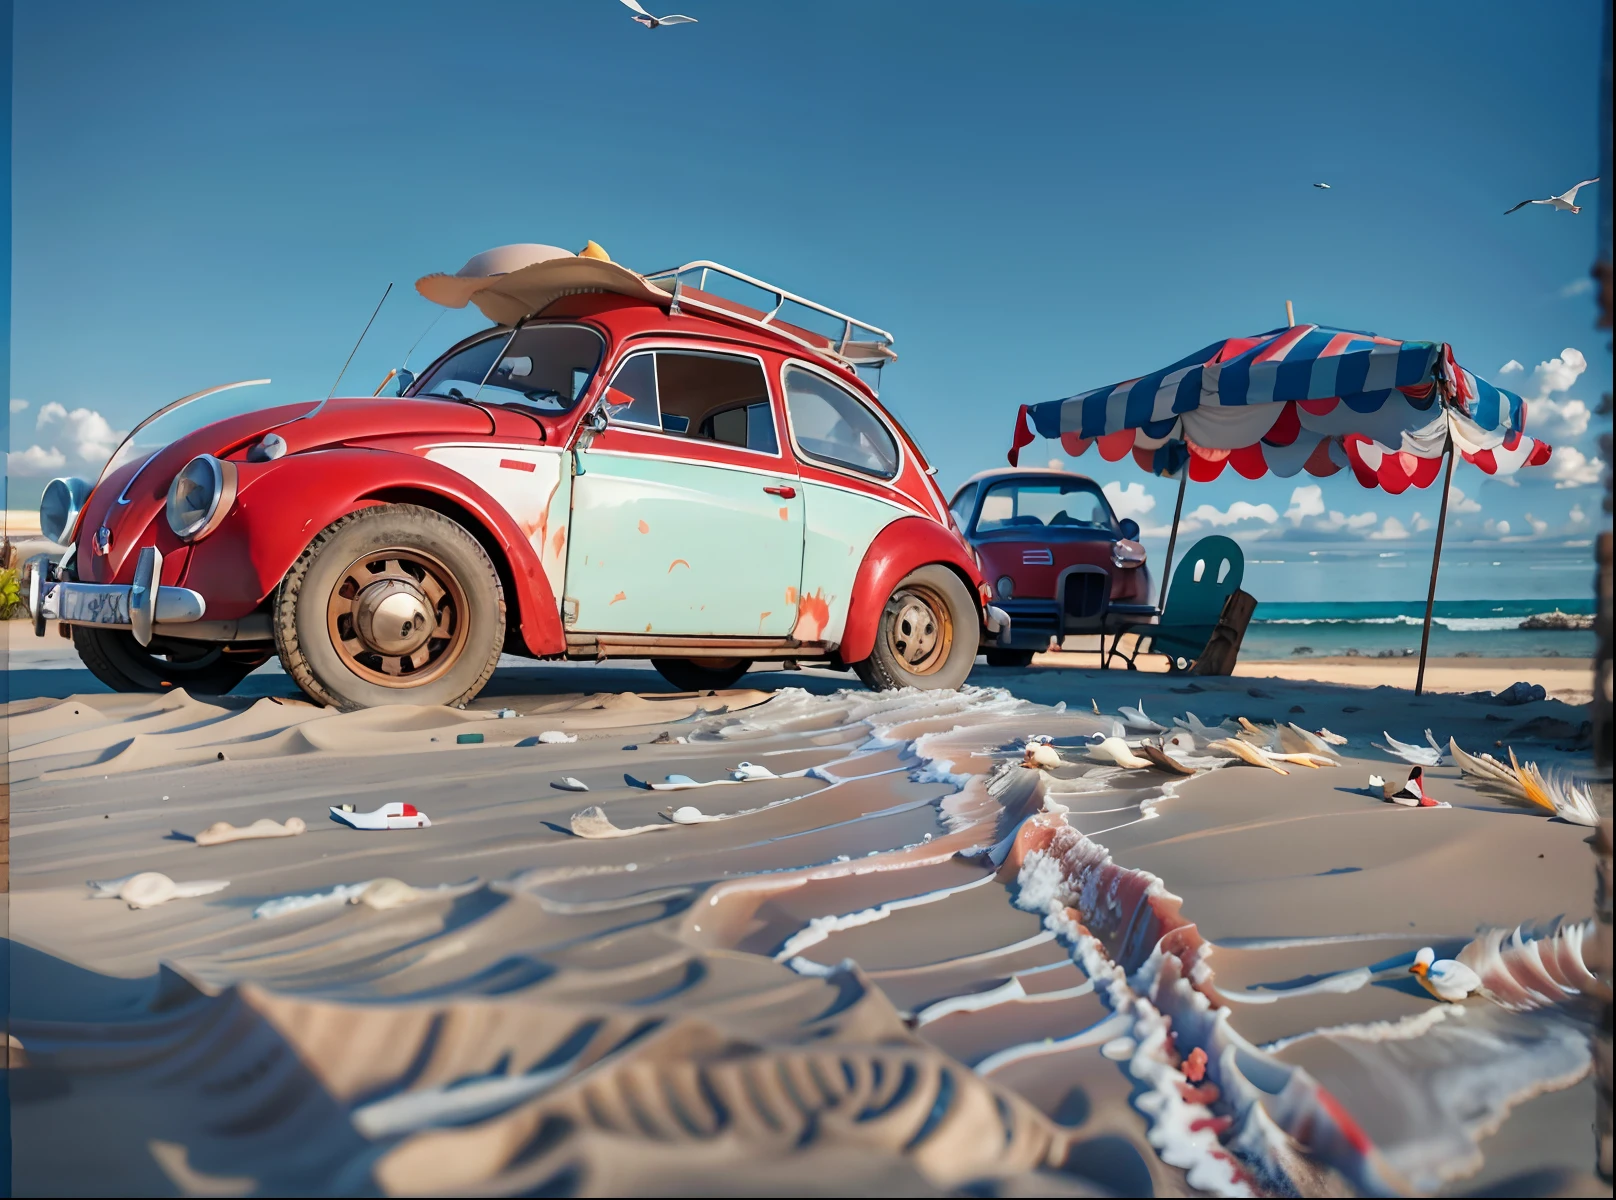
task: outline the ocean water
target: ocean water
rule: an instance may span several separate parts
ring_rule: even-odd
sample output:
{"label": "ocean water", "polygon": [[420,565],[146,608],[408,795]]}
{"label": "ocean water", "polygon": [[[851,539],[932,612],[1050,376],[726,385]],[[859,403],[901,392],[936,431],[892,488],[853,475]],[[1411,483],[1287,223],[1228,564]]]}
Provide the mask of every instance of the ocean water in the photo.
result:
{"label": "ocean water", "polygon": [[[1360,654],[1372,656],[1418,652],[1424,615],[1424,601],[1259,602],[1242,647],[1242,657],[1268,659],[1298,656]],[[1593,613],[1593,599],[1563,597],[1546,600],[1440,600],[1435,604],[1430,641],[1430,656],[1524,657],[1529,656],[1592,657],[1595,647],[1592,630],[1521,630],[1521,623],[1530,616],[1555,611],[1580,614]]]}

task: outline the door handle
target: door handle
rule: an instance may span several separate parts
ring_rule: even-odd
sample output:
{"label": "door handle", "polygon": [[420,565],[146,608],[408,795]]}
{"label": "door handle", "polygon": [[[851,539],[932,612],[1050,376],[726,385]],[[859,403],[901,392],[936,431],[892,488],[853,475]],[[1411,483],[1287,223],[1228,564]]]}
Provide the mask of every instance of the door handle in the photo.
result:
{"label": "door handle", "polygon": [[785,499],[791,499],[795,497],[796,493],[796,489],[791,486],[771,486],[763,488],[764,492]]}

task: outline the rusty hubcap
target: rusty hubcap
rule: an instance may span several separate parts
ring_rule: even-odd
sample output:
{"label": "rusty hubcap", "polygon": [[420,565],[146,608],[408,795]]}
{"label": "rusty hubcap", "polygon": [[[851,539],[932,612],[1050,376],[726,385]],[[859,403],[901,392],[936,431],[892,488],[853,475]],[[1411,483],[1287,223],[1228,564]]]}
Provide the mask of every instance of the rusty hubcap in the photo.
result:
{"label": "rusty hubcap", "polygon": [[333,644],[350,670],[367,681],[390,687],[413,688],[439,678],[456,663],[465,645],[467,630],[467,600],[454,574],[437,559],[416,549],[392,548],[371,553],[352,562],[342,573],[328,603],[328,626]]}
{"label": "rusty hubcap", "polygon": [[910,587],[897,592],[889,602],[888,609],[891,618],[887,625],[888,646],[895,657],[913,674],[927,675],[939,670],[947,658],[953,641],[951,620],[946,602],[930,589]]}

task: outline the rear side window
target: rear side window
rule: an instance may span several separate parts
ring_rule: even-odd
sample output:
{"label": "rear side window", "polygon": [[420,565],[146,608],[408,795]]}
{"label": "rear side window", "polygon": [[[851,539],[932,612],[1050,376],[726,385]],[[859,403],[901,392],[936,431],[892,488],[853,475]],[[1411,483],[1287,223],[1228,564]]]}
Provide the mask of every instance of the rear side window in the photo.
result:
{"label": "rear side window", "polygon": [[896,476],[899,455],[895,441],[875,415],[858,399],[832,382],[812,372],[788,366],[785,373],[786,405],[797,446],[808,458],[886,479]]}
{"label": "rear side window", "polygon": [[771,406],[766,400],[730,409],[713,414],[704,420],[698,436],[725,444],[771,454],[778,454],[779,449]]}
{"label": "rear side window", "polygon": [[613,378],[605,398],[612,423],[652,428],[668,434],[721,443],[770,454],[780,452],[766,378],[759,362],[753,358],[693,351],[658,350],[639,353],[625,360]]}

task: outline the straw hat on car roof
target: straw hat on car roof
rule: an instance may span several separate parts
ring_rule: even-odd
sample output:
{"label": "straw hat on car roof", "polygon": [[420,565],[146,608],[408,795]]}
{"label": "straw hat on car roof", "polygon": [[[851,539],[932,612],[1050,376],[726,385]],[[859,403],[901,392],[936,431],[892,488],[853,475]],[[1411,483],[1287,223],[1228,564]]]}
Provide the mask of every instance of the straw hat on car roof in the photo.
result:
{"label": "straw hat on car roof", "polygon": [[462,308],[472,302],[494,323],[509,325],[532,316],[563,296],[585,293],[610,293],[626,295],[666,306],[671,302],[670,294],[648,283],[643,277],[613,262],[602,248],[591,240],[578,254],[543,244],[515,244],[498,247],[473,256],[456,274],[433,273],[418,280],[415,288],[426,298],[445,307]]}

